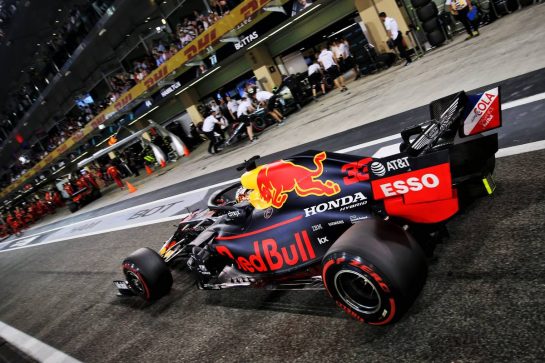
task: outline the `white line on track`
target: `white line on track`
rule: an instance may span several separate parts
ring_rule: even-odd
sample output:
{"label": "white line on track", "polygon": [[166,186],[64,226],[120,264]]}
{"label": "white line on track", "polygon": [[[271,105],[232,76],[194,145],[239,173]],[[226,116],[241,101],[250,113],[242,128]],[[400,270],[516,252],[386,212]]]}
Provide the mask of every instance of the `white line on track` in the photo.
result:
{"label": "white line on track", "polygon": [[46,344],[33,337],[26,334],[0,321],[0,336],[12,345],[16,347],[24,353],[40,362],[47,363],[80,363],[82,362]]}
{"label": "white line on track", "polygon": [[399,139],[401,139],[401,135],[399,134],[388,136],[383,138],[353,146],[343,149],[334,152],[339,153],[346,153],[350,152],[367,147],[377,145],[382,143]]}
{"label": "white line on track", "polygon": [[534,142],[518,145],[501,149],[496,153],[496,157],[498,158],[515,155],[535,151],[545,149],[545,140]]}
{"label": "white line on track", "polygon": [[53,243],[80,238],[87,237],[100,234],[113,232],[127,229],[140,227],[155,224],[176,220],[179,221],[189,214],[181,214],[179,215],[173,216],[142,222],[137,224],[125,225],[91,232],[80,234],[76,234],[71,236],[67,236],[30,245],[24,245],[17,247],[11,248],[4,250],[0,250],[0,253],[33,247],[38,246],[47,245]]}
{"label": "white line on track", "polygon": [[503,104],[502,105],[502,110],[506,110],[512,108],[521,106],[530,103],[538,101],[543,100],[545,99],[545,93],[541,93],[535,95],[520,99]]}
{"label": "white line on track", "polygon": [[[27,239],[31,237],[37,236],[74,226],[109,217],[129,211],[142,208],[160,202],[167,202],[173,199],[177,199],[181,197],[237,182],[240,178],[236,178],[172,196],[146,203],[124,209],[118,211],[62,226],[22,237],[9,241],[9,243]],[[60,238],[56,240],[31,245],[8,249],[0,252],[5,252],[17,249],[25,248],[77,238],[104,233],[164,222],[171,220],[184,218],[180,215],[141,223],[112,228],[97,232],[92,232],[85,234],[69,237]],[[545,140],[536,142],[500,149],[496,155],[498,158],[528,152],[540,150],[545,148]],[[401,139],[400,133],[363,143],[335,151],[337,153],[346,153],[387,142]],[[542,93],[502,104],[502,110],[506,110],[512,108],[539,101],[545,99],[545,93]]]}

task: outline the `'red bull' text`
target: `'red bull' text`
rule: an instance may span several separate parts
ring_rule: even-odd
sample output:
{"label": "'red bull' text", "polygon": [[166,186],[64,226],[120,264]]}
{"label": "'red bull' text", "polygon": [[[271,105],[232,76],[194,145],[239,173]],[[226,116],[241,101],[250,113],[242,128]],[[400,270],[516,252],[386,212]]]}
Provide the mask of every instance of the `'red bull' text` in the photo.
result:
{"label": "'red bull' text", "polygon": [[239,270],[253,273],[274,271],[314,259],[316,256],[308,235],[306,231],[302,231],[294,234],[294,242],[283,247],[279,247],[277,241],[273,239],[265,239],[261,241],[255,241],[253,244],[255,252],[247,257],[241,256],[234,256],[227,246],[220,245],[216,246],[216,252],[234,261]]}

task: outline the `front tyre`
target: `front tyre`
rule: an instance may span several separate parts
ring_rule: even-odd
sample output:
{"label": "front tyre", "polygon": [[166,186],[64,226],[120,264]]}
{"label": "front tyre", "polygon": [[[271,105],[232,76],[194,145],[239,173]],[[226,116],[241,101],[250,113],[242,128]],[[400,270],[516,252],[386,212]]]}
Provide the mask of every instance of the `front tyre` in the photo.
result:
{"label": "front tyre", "polygon": [[164,261],[156,252],[149,248],[141,248],[129,255],[123,262],[122,266],[125,277],[129,287],[134,294],[148,301],[156,300],[169,293],[173,282],[171,272]]}
{"label": "front tyre", "polygon": [[322,277],[327,291],[340,307],[351,316],[359,321],[374,325],[384,325],[396,322],[411,305],[424,284],[427,272],[427,266],[424,254],[418,244],[401,228],[395,224],[379,220],[366,220],[354,225],[334,243],[323,259]]}

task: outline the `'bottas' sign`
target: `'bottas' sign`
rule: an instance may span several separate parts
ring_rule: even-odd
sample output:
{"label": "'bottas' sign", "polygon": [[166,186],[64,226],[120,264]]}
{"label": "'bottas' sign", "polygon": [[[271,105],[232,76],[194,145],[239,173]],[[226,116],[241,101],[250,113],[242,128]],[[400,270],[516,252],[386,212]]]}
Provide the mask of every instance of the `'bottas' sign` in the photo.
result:
{"label": "'bottas' sign", "polygon": [[255,40],[259,38],[259,35],[256,30],[250,34],[242,38],[241,39],[239,42],[235,43],[234,44],[235,49],[238,50],[248,45]]}

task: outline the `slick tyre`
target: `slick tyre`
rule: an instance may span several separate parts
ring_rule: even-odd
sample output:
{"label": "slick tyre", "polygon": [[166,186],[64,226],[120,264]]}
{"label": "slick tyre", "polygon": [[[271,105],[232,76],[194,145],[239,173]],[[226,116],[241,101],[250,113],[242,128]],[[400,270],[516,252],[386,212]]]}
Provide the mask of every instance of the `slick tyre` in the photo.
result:
{"label": "slick tyre", "polygon": [[97,199],[101,197],[102,195],[101,191],[100,190],[95,188],[92,192],[91,195],[93,199]]}
{"label": "slick tyre", "polygon": [[510,12],[514,12],[519,9],[519,4],[517,0],[506,0],[507,8]]}
{"label": "slick tyre", "polygon": [[79,208],[79,205],[76,203],[70,202],[66,204],[68,205],[67,206],[70,212],[72,213],[76,212]]}
{"label": "slick tyre", "polygon": [[169,293],[173,282],[172,276],[170,271],[166,264],[163,260],[156,252],[149,248],[141,248],[131,254],[123,261],[122,268],[129,287],[134,294],[148,301],[156,300]]}
{"label": "slick tyre", "polygon": [[427,33],[430,33],[438,29],[439,29],[440,25],[438,19],[439,18],[434,18],[422,23],[422,25],[423,30]]}
{"label": "slick tyre", "polygon": [[411,3],[414,8],[419,8],[424,6],[428,4],[431,0],[411,0]]}
{"label": "slick tyre", "polygon": [[327,291],[341,309],[357,320],[372,325],[386,325],[397,321],[411,305],[423,286],[427,273],[427,265],[424,253],[418,244],[400,227],[392,223],[373,219],[357,223],[341,236],[330,248],[323,260],[322,278]]}
{"label": "slick tyre", "polygon": [[433,18],[437,17],[438,13],[437,5],[433,2],[431,2],[426,5],[418,9],[417,10],[417,15],[419,19],[421,22],[425,22]]}
{"label": "slick tyre", "polygon": [[437,29],[432,32],[428,33],[427,32],[427,37],[430,44],[435,47],[440,45],[444,43],[446,39],[443,33],[440,29]]}

